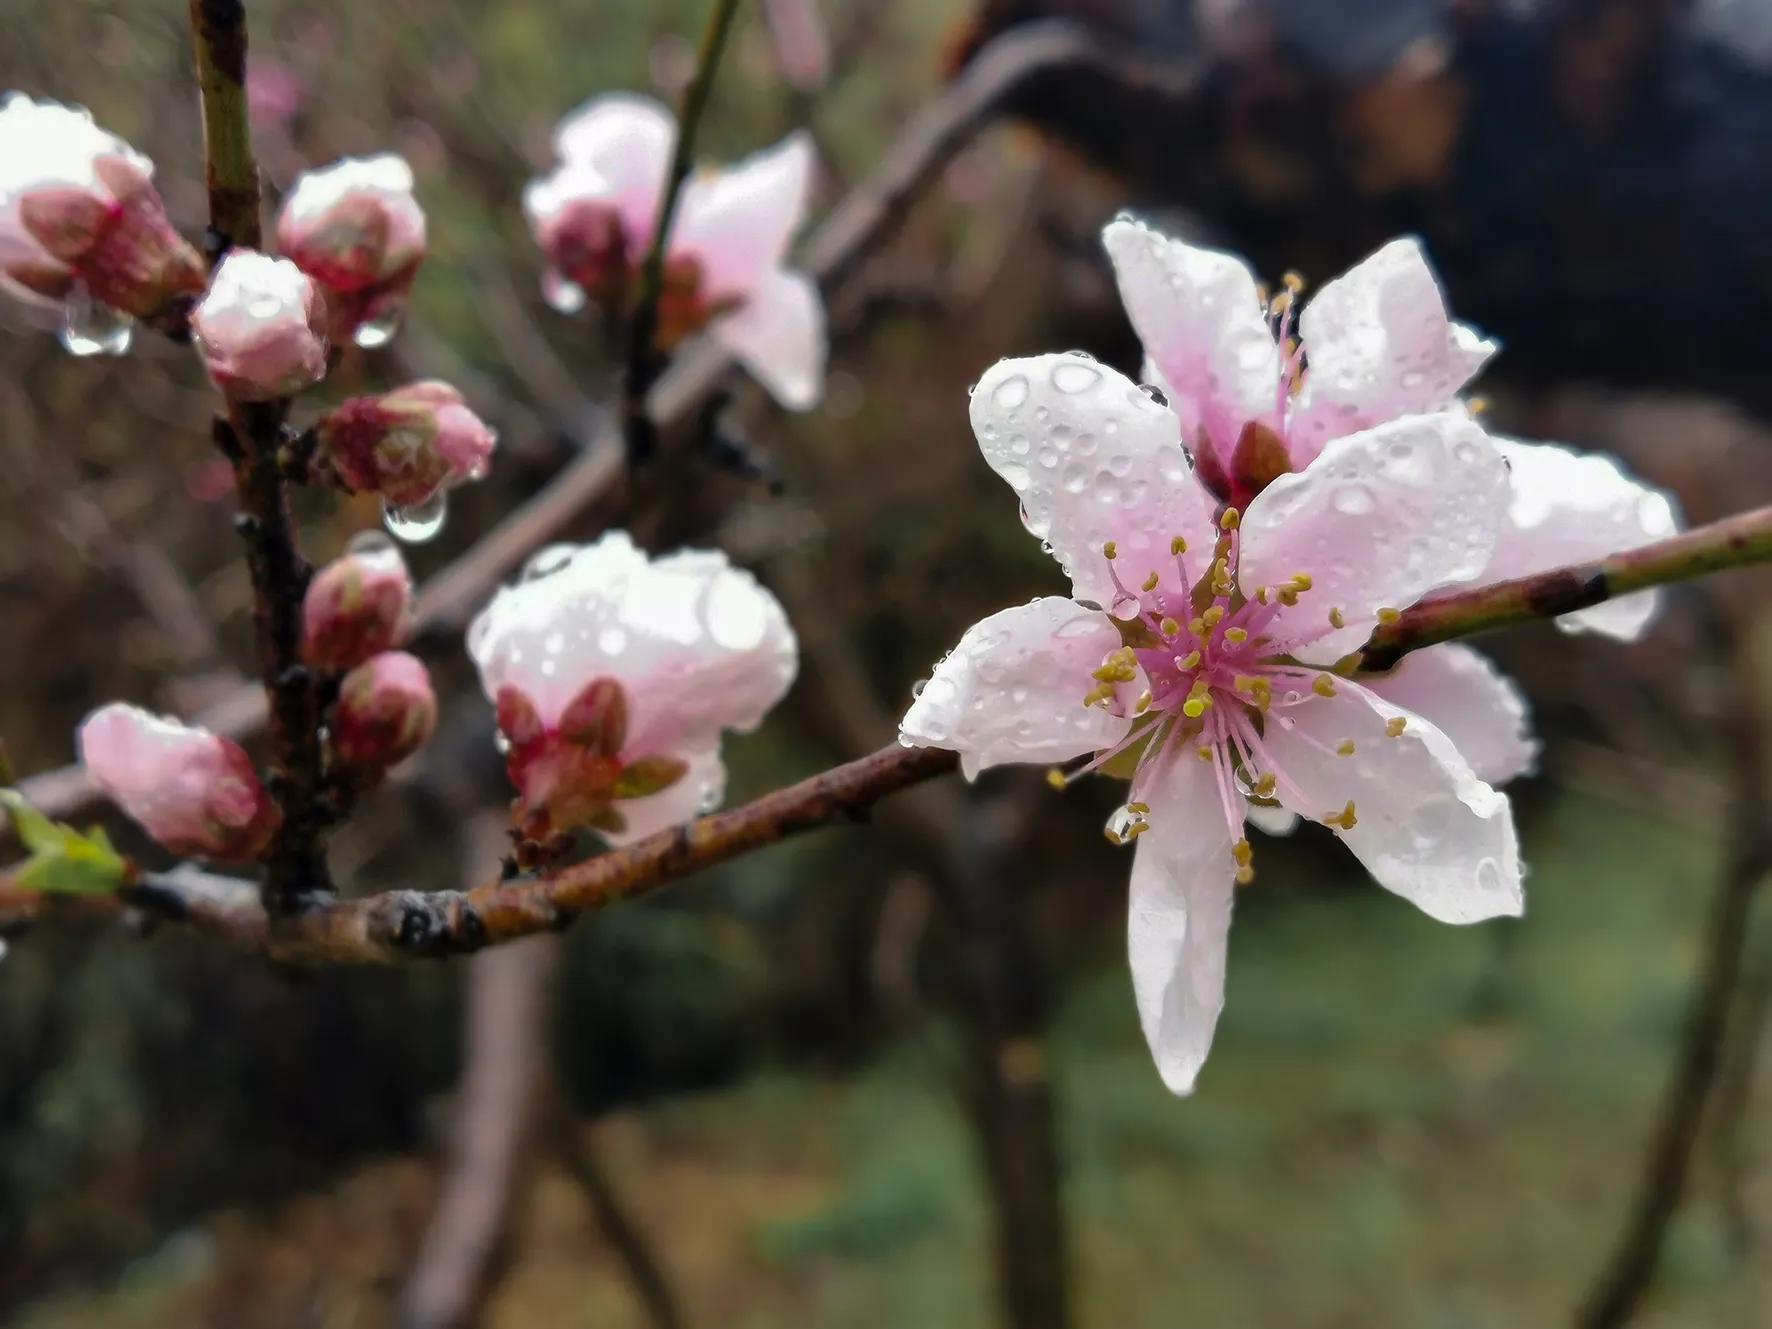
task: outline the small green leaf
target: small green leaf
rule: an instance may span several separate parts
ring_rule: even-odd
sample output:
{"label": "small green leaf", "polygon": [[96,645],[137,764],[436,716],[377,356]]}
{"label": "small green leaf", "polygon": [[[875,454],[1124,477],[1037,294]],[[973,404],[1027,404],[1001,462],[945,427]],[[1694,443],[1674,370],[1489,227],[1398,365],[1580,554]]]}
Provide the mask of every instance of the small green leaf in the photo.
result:
{"label": "small green leaf", "polygon": [[655,794],[677,783],[687,771],[687,763],[671,757],[648,757],[638,759],[624,767],[612,787],[612,796],[618,799],[633,799]]}
{"label": "small green leaf", "polygon": [[15,789],[0,789],[0,802],[15,823],[20,840],[30,852],[30,857],[10,875],[23,888],[40,892],[95,893],[114,891],[126,884],[130,875],[129,863],[117,853],[102,827],[83,833],[65,824],[55,822],[33,809]]}

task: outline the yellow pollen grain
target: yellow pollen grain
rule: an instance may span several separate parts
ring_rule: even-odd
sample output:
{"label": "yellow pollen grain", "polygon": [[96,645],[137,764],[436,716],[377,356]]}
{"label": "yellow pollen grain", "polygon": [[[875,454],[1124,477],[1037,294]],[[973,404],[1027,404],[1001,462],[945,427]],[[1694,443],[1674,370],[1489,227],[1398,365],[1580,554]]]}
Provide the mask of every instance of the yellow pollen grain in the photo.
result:
{"label": "yellow pollen grain", "polygon": [[1401,617],[1401,612],[1395,608],[1384,607],[1377,610],[1376,616],[1379,623],[1387,625],[1393,624],[1399,621]]}
{"label": "yellow pollen grain", "polygon": [[1385,729],[1387,737],[1394,738],[1400,737],[1405,731],[1407,724],[1407,719],[1403,716],[1395,716],[1387,721]]}
{"label": "yellow pollen grain", "polygon": [[1326,698],[1331,698],[1337,695],[1333,679],[1328,674],[1320,674],[1313,680],[1312,689],[1316,694]]}
{"label": "yellow pollen grain", "polygon": [[1152,571],[1143,583],[1141,588],[1146,592],[1154,591],[1159,583],[1160,579],[1159,575],[1156,571]]}
{"label": "yellow pollen grain", "polygon": [[1181,710],[1187,718],[1196,719],[1202,716],[1206,708],[1206,699],[1198,697],[1190,697],[1183,703]]}
{"label": "yellow pollen grain", "polygon": [[1246,838],[1237,840],[1232,847],[1234,861],[1241,867],[1246,867],[1252,862],[1253,850],[1250,842]]}
{"label": "yellow pollen grain", "polygon": [[1331,607],[1328,616],[1328,621],[1333,628],[1340,629],[1346,626],[1345,617],[1342,610],[1338,607]]}
{"label": "yellow pollen grain", "polygon": [[1188,544],[1184,537],[1178,535],[1172,538],[1171,545],[1171,551],[1172,555],[1179,556],[1187,552]]}
{"label": "yellow pollen grain", "polygon": [[1247,640],[1248,634],[1245,629],[1238,627],[1233,627],[1226,630],[1225,637],[1226,642],[1233,645],[1241,645]]}
{"label": "yellow pollen grain", "polygon": [[1047,783],[1056,790],[1062,791],[1066,789],[1068,783],[1064,773],[1058,766],[1047,769],[1046,776]]}
{"label": "yellow pollen grain", "polygon": [[1201,651],[1197,649],[1192,651],[1179,661],[1179,668],[1186,670],[1193,669],[1200,664],[1202,657]]}
{"label": "yellow pollen grain", "polygon": [[1117,542],[1110,540],[1103,545],[1103,554],[1106,559],[1113,560],[1117,558]]}
{"label": "yellow pollen grain", "polygon": [[1301,572],[1293,575],[1290,582],[1294,588],[1301,592],[1311,590],[1314,584],[1313,578],[1309,574]]}
{"label": "yellow pollen grain", "polygon": [[1356,750],[1356,746],[1354,740],[1348,739],[1341,742],[1336,749],[1338,755],[1345,757],[1350,757],[1354,755]]}
{"label": "yellow pollen grain", "polygon": [[1227,507],[1221,515],[1219,521],[1220,528],[1225,531],[1236,530],[1240,523],[1241,513],[1236,507]]}
{"label": "yellow pollen grain", "polygon": [[1181,624],[1173,617],[1165,617],[1159,624],[1161,632],[1167,637],[1173,637],[1179,634],[1181,630]]}

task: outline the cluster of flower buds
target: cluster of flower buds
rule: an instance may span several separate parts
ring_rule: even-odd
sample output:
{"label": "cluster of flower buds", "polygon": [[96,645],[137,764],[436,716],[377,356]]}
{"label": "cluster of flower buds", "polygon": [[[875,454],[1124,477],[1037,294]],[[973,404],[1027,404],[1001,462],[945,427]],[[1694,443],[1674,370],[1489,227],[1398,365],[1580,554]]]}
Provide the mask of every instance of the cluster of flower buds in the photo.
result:
{"label": "cluster of flower buds", "polygon": [[236,401],[262,401],[292,394],[317,383],[326,373],[328,344],[324,298],[314,284],[294,263],[249,250],[231,250],[215,271],[210,287],[192,315],[192,328],[198,351],[212,380],[224,394]]}
{"label": "cluster of flower buds", "polygon": [[484,475],[497,439],[452,386],[436,381],[420,381],[392,391],[349,398],[325,416],[316,426],[317,448],[313,463],[317,476],[348,491],[379,494],[392,508],[419,508],[444,491]]}
{"label": "cluster of flower buds", "polygon": [[241,746],[228,739],[122,703],[111,703],[87,718],[79,732],[80,757],[93,782],[164,847],[176,854],[232,861],[253,860],[267,847],[280,822],[280,814]]}
{"label": "cluster of flower buds", "polygon": [[468,645],[487,694],[496,705],[511,778],[519,790],[518,827],[537,843],[582,828],[593,828],[618,845],[688,819],[719,801],[725,778],[719,747],[723,729],[753,729],[786,691],[797,671],[796,639],[777,600],[717,552],[685,551],[653,561],[616,531],[585,547],[559,546],[537,555],[520,583],[501,592],[469,628]]}
{"label": "cluster of flower buds", "polygon": [[[685,184],[666,244],[665,279],[657,309],[657,343],[663,351],[704,328],[720,340],[785,407],[805,410],[821,395],[827,349],[823,305],[810,279],[782,266],[789,243],[804,218],[814,165],[811,140],[801,132],[727,170],[700,172]],[[617,309],[634,298],[636,273],[652,247],[677,130],[669,111],[649,99],[625,94],[596,98],[560,122],[553,140],[561,162],[549,176],[530,182],[523,199],[532,231],[550,266],[543,288],[554,307],[573,313],[588,299]]]}
{"label": "cluster of flower buds", "polygon": [[[173,229],[152,179],[153,164],[117,137],[97,127],[85,111],[13,93],[0,102],[0,287],[35,303],[63,306],[68,317],[67,345],[76,351],[121,349],[127,345],[127,319],[159,317],[203,290],[207,274],[200,255]],[[108,309],[116,335],[98,339],[85,335],[83,323]]]}
{"label": "cluster of flower buds", "polygon": [[393,336],[426,247],[426,218],[413,193],[413,175],[406,161],[393,153],[364,158],[349,158],[299,177],[285,201],[276,227],[279,250],[325,291],[330,335],[336,345],[352,340],[367,348],[383,345]]}

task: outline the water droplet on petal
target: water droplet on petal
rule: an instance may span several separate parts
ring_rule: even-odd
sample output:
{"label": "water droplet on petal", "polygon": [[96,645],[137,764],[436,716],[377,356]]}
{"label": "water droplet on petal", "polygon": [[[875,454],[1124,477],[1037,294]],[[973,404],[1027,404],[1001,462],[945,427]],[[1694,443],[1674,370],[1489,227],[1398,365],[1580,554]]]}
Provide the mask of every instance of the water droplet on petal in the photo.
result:
{"label": "water droplet on petal", "polygon": [[1370,489],[1362,484],[1343,484],[1334,490],[1331,497],[1331,505],[1336,511],[1345,515],[1355,516],[1370,513],[1375,505],[1374,497]]}
{"label": "water droplet on petal", "polygon": [[436,537],[442,530],[447,517],[447,497],[445,491],[439,490],[421,503],[403,507],[383,503],[383,521],[391,535],[404,542],[410,544],[424,543]]}
{"label": "water droplet on petal", "polygon": [[569,315],[578,313],[585,307],[587,296],[584,287],[550,271],[543,279],[542,288],[544,300],[557,312]]}
{"label": "water droplet on petal", "polygon": [[129,315],[95,300],[82,285],[77,285],[64,304],[64,321],[60,336],[63,347],[72,355],[83,358],[98,355],[123,355],[132,342],[133,321]]}
{"label": "water droplet on petal", "polygon": [[358,325],[353,334],[353,340],[357,346],[366,349],[375,349],[390,343],[400,324],[402,311],[397,307],[392,307]]}
{"label": "water droplet on petal", "polygon": [[1007,411],[1012,411],[1018,408],[1027,400],[1029,393],[1029,386],[1025,377],[1018,374],[1005,379],[993,390],[992,401],[997,408]]}
{"label": "water droplet on petal", "polygon": [[598,634],[598,648],[607,657],[619,656],[625,649],[628,642],[627,633],[622,629],[613,625],[604,627]]}
{"label": "water droplet on petal", "polygon": [[914,700],[920,698],[928,684],[929,679],[920,679],[913,682],[911,689],[911,695]]}
{"label": "water droplet on petal", "polygon": [[1051,376],[1052,385],[1060,392],[1074,394],[1085,393],[1101,380],[1101,371],[1090,364],[1078,363],[1076,359],[1068,359],[1055,366]]}

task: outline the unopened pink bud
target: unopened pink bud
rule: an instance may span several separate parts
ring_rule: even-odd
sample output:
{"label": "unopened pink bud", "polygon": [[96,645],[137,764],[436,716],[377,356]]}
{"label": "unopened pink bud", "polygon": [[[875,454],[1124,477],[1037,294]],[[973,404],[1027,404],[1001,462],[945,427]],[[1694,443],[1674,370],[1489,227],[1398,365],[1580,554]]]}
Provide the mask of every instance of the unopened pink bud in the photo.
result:
{"label": "unopened pink bud", "polygon": [[240,401],[269,400],[295,393],[319,381],[325,375],[327,358],[324,301],[311,279],[292,263],[248,250],[231,250],[217,268],[208,291],[192,316],[192,327],[200,354],[213,381],[229,398]]}
{"label": "unopened pink bud", "polygon": [[391,336],[426,248],[426,217],[413,195],[413,174],[404,159],[391,153],[367,158],[349,158],[299,177],[280,214],[277,231],[279,249],[325,289],[333,341],[355,338],[363,345],[379,345]]}
{"label": "unopened pink bud", "polygon": [[361,770],[380,770],[392,766],[418,750],[428,740],[436,724],[436,701],[425,666],[413,655],[399,650],[380,653],[352,670],[342,681],[332,727],[333,748],[342,765]]}
{"label": "unopened pink bud", "polygon": [[319,571],[310,584],[303,605],[303,657],[310,665],[326,670],[342,672],[400,644],[410,626],[411,578],[399,553],[387,539],[371,532],[363,543]]}
{"label": "unopened pink bud", "polygon": [[242,748],[231,740],[125,704],[111,703],[88,717],[79,730],[80,757],[95,784],[169,851],[182,855],[205,856],[228,861],[252,860],[265,848],[280,823],[280,814]]}
{"label": "unopened pink bud", "polygon": [[355,492],[374,492],[395,507],[418,507],[439,492],[484,476],[497,436],[464,403],[459,391],[442,382],[421,381],[387,393],[349,398],[319,422],[316,466],[342,488]]}
{"label": "unopened pink bud", "polygon": [[194,296],[202,290],[206,272],[200,256],[173,228],[152,182],[153,165],[120,139],[97,127],[85,111],[10,93],[0,104],[0,287],[37,303],[60,303],[82,288],[87,297],[139,318],[159,314],[181,296]]}

